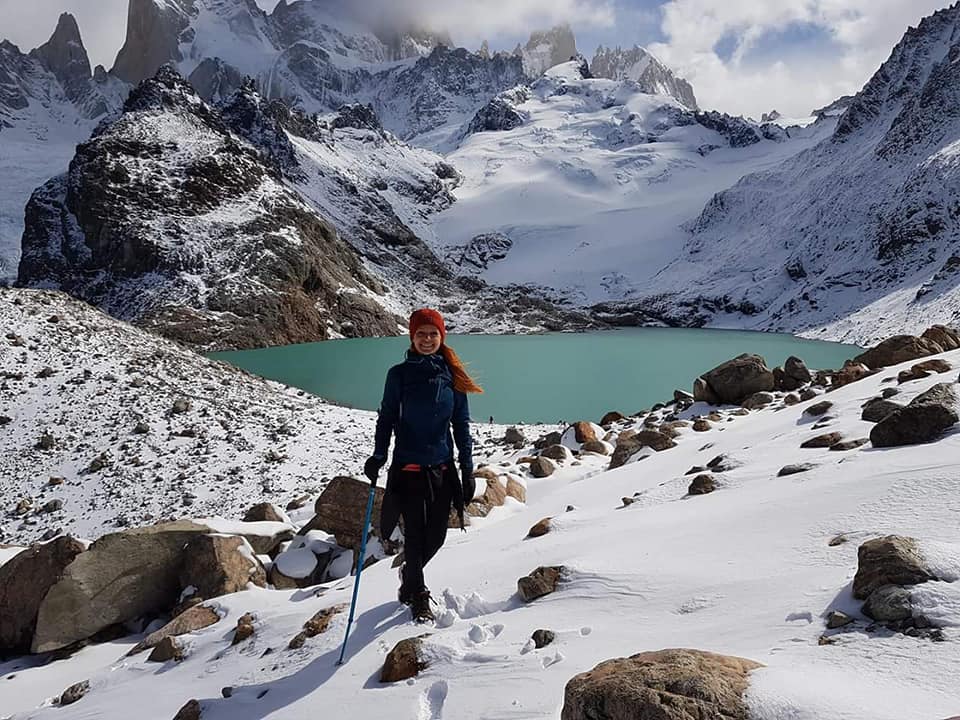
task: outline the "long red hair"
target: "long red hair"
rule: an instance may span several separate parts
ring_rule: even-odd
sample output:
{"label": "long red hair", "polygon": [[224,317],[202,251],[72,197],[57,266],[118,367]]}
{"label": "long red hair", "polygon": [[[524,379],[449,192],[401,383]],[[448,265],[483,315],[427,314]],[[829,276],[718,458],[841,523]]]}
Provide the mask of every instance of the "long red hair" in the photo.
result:
{"label": "long red hair", "polygon": [[455,390],[465,393],[483,393],[483,389],[473,380],[466,370],[462,361],[453,349],[444,343],[442,343],[439,350],[445,359],[450,369],[453,376],[453,386]]}

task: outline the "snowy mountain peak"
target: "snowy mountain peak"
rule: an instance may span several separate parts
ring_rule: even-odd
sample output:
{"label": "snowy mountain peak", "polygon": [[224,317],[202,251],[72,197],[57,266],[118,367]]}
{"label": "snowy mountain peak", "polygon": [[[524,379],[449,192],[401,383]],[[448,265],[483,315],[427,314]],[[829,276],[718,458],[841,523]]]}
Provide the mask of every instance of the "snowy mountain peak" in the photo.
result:
{"label": "snowy mountain peak", "polygon": [[903,112],[910,114],[916,109],[926,114],[928,108],[925,103],[937,96],[946,97],[939,89],[932,86],[946,83],[957,76],[952,70],[960,51],[960,4],[954,4],[923,19],[916,28],[909,28],[888,58],[854,98],[838,123],[834,137],[835,141],[842,141],[859,131],[870,132],[872,127],[885,133],[893,116]]}
{"label": "snowy mountain peak", "polygon": [[66,12],[60,15],[56,29],[48,42],[32,51],[30,55],[39,60],[44,67],[56,77],[72,101],[76,100],[88,89],[86,83],[91,77],[91,68],[88,56],[81,39],[79,28],[74,17]]}
{"label": "snowy mountain peak", "polygon": [[693,89],[689,82],[676,76],[671,70],[645,49],[636,45],[629,49],[615,48],[606,48],[600,45],[590,65],[590,69],[594,77],[616,80],[631,80],[640,85],[642,92],[672,96],[692,110],[698,108]]}
{"label": "snowy mountain peak", "polygon": [[520,50],[520,54],[523,59],[523,70],[528,77],[535,78],[542,74],[548,69],[561,63],[565,63],[578,54],[575,37],[572,29],[568,24],[564,23],[544,31],[534,31],[525,46]]}
{"label": "snowy mountain peak", "polygon": [[155,76],[140,83],[130,94],[123,107],[124,113],[135,112],[165,111],[175,107],[193,108],[202,105],[202,101],[193,86],[184,79],[176,70],[172,64],[165,64],[159,68]]}

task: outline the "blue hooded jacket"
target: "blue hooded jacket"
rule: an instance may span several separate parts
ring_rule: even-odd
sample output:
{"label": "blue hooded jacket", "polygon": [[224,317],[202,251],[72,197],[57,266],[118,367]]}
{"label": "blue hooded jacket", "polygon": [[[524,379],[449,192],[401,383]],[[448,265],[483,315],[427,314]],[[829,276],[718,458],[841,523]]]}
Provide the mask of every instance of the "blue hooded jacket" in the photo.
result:
{"label": "blue hooded jacket", "polygon": [[451,462],[454,458],[454,442],[458,451],[458,459],[461,469],[472,469],[472,442],[469,430],[469,411],[466,393],[454,390],[452,373],[440,352],[425,356],[408,349],[405,362],[394,366],[388,371],[376,426],[374,457],[385,462],[390,444],[391,433],[396,435],[396,442],[393,455],[393,465],[415,464],[433,466]]}

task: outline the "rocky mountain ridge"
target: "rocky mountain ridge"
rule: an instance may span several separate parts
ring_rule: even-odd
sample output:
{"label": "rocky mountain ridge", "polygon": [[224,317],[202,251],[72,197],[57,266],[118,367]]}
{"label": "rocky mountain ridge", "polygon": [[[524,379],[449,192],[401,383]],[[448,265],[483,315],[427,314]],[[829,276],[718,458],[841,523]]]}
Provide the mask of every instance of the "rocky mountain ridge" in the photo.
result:
{"label": "rocky mountain ridge", "polygon": [[116,315],[202,348],[230,348],[322,339],[350,327],[364,327],[364,334],[395,332],[395,319],[365,296],[380,283],[362,268],[355,254],[297,193],[285,187],[275,169],[265,164],[254,147],[238,141],[219,113],[202,102],[189,85],[168,66],[132,91],[118,120],[101,126],[91,139],[79,147],[67,175],[55,178],[34,194],[29,203],[18,280],[21,285],[59,287]]}
{"label": "rocky mountain ridge", "polygon": [[[629,49],[617,48],[607,48],[600,45],[590,63],[590,71],[594,77],[616,80],[631,80],[637,83],[643,92],[673,97],[692,110],[697,110],[698,106],[693,89],[689,82],[677,76],[661,62],[642,47],[636,45]],[[765,117],[763,122],[769,121]]]}
{"label": "rocky mountain ridge", "polygon": [[[960,194],[955,147],[960,128],[952,101],[960,92],[960,74],[954,61],[960,53],[960,4],[937,12],[909,30],[864,88],[849,103],[830,138],[770,171],[745,177],[732,188],[716,195],[689,226],[691,235],[679,260],[663,269],[642,303],[671,321],[687,324],[729,323],[771,330],[806,333],[864,344],[891,332],[913,331],[933,321],[955,323],[960,315],[957,267],[960,250]],[[716,268],[728,269],[719,277]]]}
{"label": "rocky mountain ridge", "polygon": [[[173,68],[165,65],[155,78],[141,83],[131,94],[119,119],[101,125],[90,141],[80,145],[67,175],[51,180],[29,200],[17,284],[26,287],[57,287],[134,323],[204,350],[257,347],[348,336],[394,335],[402,325],[404,308],[430,300],[448,310],[452,326],[464,331],[495,316],[504,324],[532,328],[592,324],[585,316],[561,310],[524,288],[495,290],[478,281],[457,282],[420,238],[432,215],[450,205],[459,176],[439,155],[405,145],[383,129],[372,109],[354,104],[326,117],[310,116],[259,96],[253,82],[246,83],[218,107],[208,106]],[[504,296],[511,299],[514,312],[500,312]]]}

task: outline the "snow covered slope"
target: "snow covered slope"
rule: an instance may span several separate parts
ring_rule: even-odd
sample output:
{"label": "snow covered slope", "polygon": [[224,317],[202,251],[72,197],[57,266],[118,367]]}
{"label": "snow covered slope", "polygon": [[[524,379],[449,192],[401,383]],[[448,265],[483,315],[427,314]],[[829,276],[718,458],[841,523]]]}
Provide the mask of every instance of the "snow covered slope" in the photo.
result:
{"label": "snow covered slope", "polygon": [[456,262],[493,240],[500,250],[483,253],[488,261],[461,263],[461,269],[495,283],[528,282],[546,285],[584,305],[627,297],[680,253],[685,236],[680,224],[696,215],[711,196],[751,171],[772,166],[827,136],[834,125],[830,120],[786,131],[773,125],[759,126],[715,113],[695,113],[670,96],[648,94],[632,80],[586,79],[578,61],[558,65],[529,87],[509,91],[496,98],[496,109],[485,109],[484,122],[471,124],[472,131],[446,159],[464,174],[464,183],[455,192],[458,201],[438,217],[433,241],[438,253]]}
{"label": "snow covered slope", "polygon": [[[0,708],[15,720],[72,717],[170,719],[191,697],[199,700],[202,720],[314,720],[321,708],[345,708],[355,720],[397,718],[558,718],[568,679],[606,659],[662,648],[688,647],[747,657],[765,665],[751,674],[746,695],[751,720],[940,720],[956,714],[960,701],[960,508],[957,504],[956,458],[960,455],[960,435],[955,428],[932,444],[879,450],[867,446],[844,452],[799,447],[817,431],[805,409],[823,397],[790,407],[771,406],[740,417],[726,408],[705,433],[681,426],[676,447],[604,472],[610,458],[586,453],[547,478],[535,479],[515,460],[529,448],[491,458],[527,485],[527,505],[510,501],[462,534],[455,530],[426,573],[439,605],[436,627],[413,626],[396,598],[397,573],[384,561],[365,569],[345,666],[336,666],[347,617],[337,613],[329,629],[292,651],[286,645],[316,611],[350,602],[350,579],[331,582],[316,592],[251,589],[214,600],[223,621],[184,637],[186,659],[159,665],[124,655],[140,635],[86,648],[64,661],[17,659],[0,665]],[[894,632],[871,622],[850,595],[860,543],[890,533],[915,537],[924,560],[940,579],[911,587],[912,603],[938,630]],[[868,435],[871,425],[860,418],[862,402],[880,393],[907,363],[831,392],[828,428],[852,439]],[[425,633],[429,665],[414,679],[387,685],[377,681],[386,654],[398,641]],[[271,400],[263,416],[273,425],[291,413],[305,423],[300,400],[209,365],[207,382],[230,379],[228,405],[248,389],[297,409],[283,410]],[[326,421],[345,432],[316,438],[317,453],[369,441],[369,414],[328,412]],[[540,565],[564,565],[568,570],[556,592],[526,605],[517,598],[517,579]],[[688,495],[689,468],[726,455],[726,469],[716,471],[717,491],[703,496]],[[908,400],[938,382],[954,383],[960,350],[938,356],[953,365],[952,372],[903,384],[895,400]],[[218,467],[226,447],[211,448],[211,455],[182,455],[196,487],[215,475],[198,466]],[[74,707],[53,707],[50,699],[80,680],[90,680],[90,690]],[[231,646],[235,620],[248,611],[254,615],[255,636]],[[851,614],[854,623],[828,631],[825,616],[831,609]],[[554,631],[554,643],[536,650],[529,636],[538,627]],[[528,528],[549,515],[553,529],[543,537],[526,539]],[[780,467],[800,461],[814,466],[805,472],[778,478]],[[237,434],[255,410],[235,408]],[[245,483],[217,493],[221,501],[247,489]],[[696,404],[681,414],[685,419],[708,409]],[[620,433],[645,419],[632,418],[615,428]]]}
{"label": "snow covered slope", "polygon": [[918,27],[909,29],[890,56],[844,112],[831,139],[775,168],[749,177],[713,198],[690,228],[692,234],[679,257],[643,289],[644,305],[677,322],[788,331],[864,345],[894,332],[913,332],[933,322],[956,323],[960,318],[960,151],[960,123],[956,110],[960,89],[960,5],[954,5],[923,20]]}

